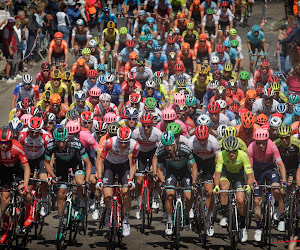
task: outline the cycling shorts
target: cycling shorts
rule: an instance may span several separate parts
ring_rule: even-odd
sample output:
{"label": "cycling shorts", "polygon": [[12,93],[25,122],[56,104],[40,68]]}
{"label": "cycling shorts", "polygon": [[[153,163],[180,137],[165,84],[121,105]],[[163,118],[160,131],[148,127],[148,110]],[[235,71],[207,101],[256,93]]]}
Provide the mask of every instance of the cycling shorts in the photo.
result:
{"label": "cycling shorts", "polygon": [[198,168],[198,172],[202,171],[201,180],[202,181],[207,184],[213,184],[213,176],[215,169],[215,157],[214,157],[207,159],[204,160],[199,157],[195,154],[193,153],[194,158],[196,162]]}
{"label": "cycling shorts", "polygon": [[104,187],[106,185],[113,185],[115,180],[114,176],[118,176],[118,180],[120,181],[122,185],[124,185],[128,184],[128,181],[130,172],[130,168],[129,161],[124,162],[126,163],[118,164],[114,164],[110,162],[107,160],[105,160],[104,163],[104,168],[103,183]]}
{"label": "cycling shorts", "polygon": [[83,83],[87,78],[87,77],[86,73],[75,73],[74,77],[74,81],[80,84],[81,88],[82,88]]}
{"label": "cycling shorts", "polygon": [[225,180],[228,182],[233,189],[238,189],[243,188],[243,187],[245,184],[245,179],[244,175],[242,171],[244,171],[243,168],[241,172],[236,174],[237,173],[231,173],[227,171],[225,166],[223,165],[220,181]]}
{"label": "cycling shorts", "polygon": [[[43,155],[38,158],[36,159],[28,159],[28,162],[30,166],[31,174],[30,176],[33,177],[34,171],[36,170],[38,174],[47,174],[46,167],[45,169],[44,162],[45,156]],[[32,184],[31,180],[29,183]]]}
{"label": "cycling shorts", "polygon": [[210,35],[208,36],[215,35],[215,26],[210,27],[206,26],[205,27],[205,33],[208,33]]}
{"label": "cycling shorts", "polygon": [[78,172],[77,171],[83,170],[83,166],[81,162],[82,161],[66,161],[56,158],[56,175],[57,177],[61,177],[60,181],[65,182],[69,181],[68,180],[68,170],[71,169],[72,169],[73,173],[75,173],[75,176]]}
{"label": "cycling shorts", "polygon": [[148,161],[150,166],[152,165],[152,160],[156,150],[156,147],[148,152],[143,152],[139,151],[138,158],[138,167],[135,175],[138,176],[142,176],[144,175],[139,172],[141,171],[145,171]]}
{"label": "cycling shorts", "polygon": [[187,190],[184,191],[191,191],[191,186],[192,176],[190,170],[186,167],[187,168],[176,169],[168,167],[167,166],[165,177],[166,186],[166,190],[168,190],[168,187],[172,187],[173,188],[177,186],[178,179],[181,183],[181,186],[187,189]]}
{"label": "cycling shorts", "polygon": [[205,58],[209,59],[209,55],[207,50],[206,52],[202,53],[198,52],[197,55],[196,62],[197,64],[201,64],[204,58]]}
{"label": "cycling shorts", "polygon": [[60,53],[58,53],[52,52],[51,61],[52,64],[56,64],[57,61],[61,62],[65,62],[65,54],[64,52]]}
{"label": "cycling shorts", "polygon": [[157,9],[157,12],[160,17],[164,18],[168,18],[169,16],[169,9],[161,10],[163,9]]}
{"label": "cycling shorts", "polygon": [[221,31],[225,31],[227,27],[229,27],[230,24],[229,21],[225,22],[221,21],[219,21],[219,30]]}
{"label": "cycling shorts", "polygon": [[75,38],[75,43],[76,43],[81,46],[85,46],[87,41],[87,39],[83,40],[80,40]]}
{"label": "cycling shorts", "polygon": [[[263,45],[262,43],[256,44],[251,44],[250,42],[251,50],[254,54],[256,53],[260,53],[259,52],[264,50]],[[257,48],[257,52],[256,51]]]}
{"label": "cycling shorts", "polygon": [[7,167],[2,164],[0,164],[0,186],[4,188],[10,188],[13,182],[14,182],[13,175],[15,175],[16,181],[21,182],[23,181],[24,175],[24,171],[23,166],[19,163],[18,162],[15,166],[11,167]]}

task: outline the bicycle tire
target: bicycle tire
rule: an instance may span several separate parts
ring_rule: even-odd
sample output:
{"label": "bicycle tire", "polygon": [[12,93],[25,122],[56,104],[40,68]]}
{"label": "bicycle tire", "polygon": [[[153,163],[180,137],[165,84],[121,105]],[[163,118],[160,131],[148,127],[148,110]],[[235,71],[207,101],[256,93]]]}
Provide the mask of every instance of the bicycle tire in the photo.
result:
{"label": "bicycle tire", "polygon": [[[66,244],[67,232],[68,228],[70,225],[72,219],[72,215],[69,215],[69,211],[71,210],[71,203],[66,201],[63,208],[62,213],[59,219],[58,231],[57,236],[56,242],[57,248],[58,249],[60,250],[65,249]],[[71,229],[70,231],[70,238],[71,236]]]}
{"label": "bicycle tire", "polygon": [[142,196],[143,194],[141,208],[140,212],[141,210],[142,222],[141,227],[141,231],[143,234],[145,230],[146,216],[146,212],[147,196],[147,189],[145,186],[144,189]]}
{"label": "bicycle tire", "polygon": [[235,228],[236,228],[235,213],[234,209],[231,203],[229,206],[229,218],[228,227],[230,240],[231,248],[233,249],[237,249],[237,242]]}
{"label": "bicycle tire", "polygon": [[[13,212],[13,204],[11,203],[9,204],[7,204],[3,211],[2,211],[0,219],[1,223],[1,229],[5,229],[3,227],[4,218],[7,217],[8,217],[8,225],[13,225],[8,227],[6,232],[8,240],[6,245],[7,249],[10,249],[12,245],[12,243],[15,237],[15,231],[16,229],[14,221],[15,221],[14,217],[12,216]],[[5,232],[5,230],[1,230],[2,234],[2,236]]]}
{"label": "bicycle tire", "polygon": [[177,205],[176,210],[175,227],[175,245],[176,249],[179,249],[180,245],[180,239],[181,223],[181,212],[182,214],[181,210],[181,208],[182,210],[181,205]]}
{"label": "bicycle tire", "polygon": [[112,213],[113,211],[112,220],[112,225],[110,229],[110,245],[111,249],[115,249],[116,244],[117,230],[117,203],[114,199],[113,204],[113,209]]}
{"label": "bicycle tire", "polygon": [[202,248],[205,248],[206,246],[207,241],[206,234],[206,224],[207,226],[205,211],[205,205],[203,201],[202,197],[199,196],[198,199],[199,212],[200,216],[198,231],[199,238]]}
{"label": "bicycle tire", "polygon": [[268,244],[270,247],[272,240],[272,233],[271,235],[272,227],[272,221],[271,214],[270,210],[272,205],[271,203],[272,202],[268,200],[268,205],[269,203],[268,208],[268,215],[267,219],[268,217],[267,223],[268,221],[267,225],[268,229]]}
{"label": "bicycle tire", "polygon": [[252,219],[253,209],[253,191],[251,191],[250,195],[248,197],[247,202],[247,206],[246,221],[247,224],[246,225],[247,228],[250,228],[251,223]]}
{"label": "bicycle tire", "polygon": [[80,221],[79,221],[75,219],[73,220],[72,221],[71,232],[72,230],[73,234],[74,235],[70,234],[71,237],[70,238],[70,245],[74,245],[74,244],[76,241],[76,239],[78,231]]}
{"label": "bicycle tire", "polygon": [[153,214],[152,209],[152,197],[153,199],[152,191],[150,191],[149,194],[149,201],[150,213],[147,212],[147,215],[148,229],[152,228],[151,227]]}
{"label": "bicycle tire", "polygon": [[296,222],[296,209],[295,196],[293,195],[290,197],[289,204],[288,218],[287,222],[288,234],[289,238],[295,235],[295,230],[294,230]]}
{"label": "bicycle tire", "polygon": [[102,229],[104,227],[105,221],[106,207],[104,207],[100,206],[99,209],[99,229]]}

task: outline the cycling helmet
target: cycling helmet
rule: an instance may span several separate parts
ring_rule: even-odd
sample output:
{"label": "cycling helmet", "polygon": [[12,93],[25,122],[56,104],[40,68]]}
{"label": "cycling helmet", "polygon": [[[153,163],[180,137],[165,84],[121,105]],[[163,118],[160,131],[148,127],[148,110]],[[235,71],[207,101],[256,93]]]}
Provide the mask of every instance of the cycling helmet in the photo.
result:
{"label": "cycling helmet", "polygon": [[28,115],[29,114],[33,116],[37,116],[39,112],[39,109],[33,106],[29,107],[28,107],[26,111]]}
{"label": "cycling helmet", "polygon": [[267,122],[268,122],[268,117],[264,114],[259,114],[256,118],[256,122],[258,125],[262,125]]}
{"label": "cycling helmet", "polygon": [[166,129],[167,131],[171,131],[174,135],[180,134],[181,132],[181,128],[180,124],[176,123],[177,122],[173,122],[168,124]]}
{"label": "cycling helmet", "polygon": [[49,102],[50,100],[50,96],[51,98],[52,92],[49,90],[47,90],[43,92],[42,96],[42,100],[45,102]]}
{"label": "cycling helmet", "polygon": [[188,30],[193,30],[194,28],[194,23],[187,23],[186,28]]}
{"label": "cycling helmet", "polygon": [[281,87],[279,83],[277,82],[272,82],[271,81],[270,86],[274,91],[275,92],[279,92],[280,91],[280,87]]}
{"label": "cycling helmet", "polygon": [[273,75],[271,76],[269,76],[267,80],[269,83],[278,82],[279,82],[279,80],[277,76]]}
{"label": "cycling helmet", "polygon": [[23,114],[20,119],[22,121],[23,125],[23,126],[27,126],[30,118],[33,117],[31,114]]}
{"label": "cycling helmet", "polygon": [[69,71],[65,71],[62,76],[62,79],[67,81],[71,81],[72,79],[72,73]]}
{"label": "cycling helmet", "polygon": [[263,94],[263,86],[260,84],[256,84],[255,90],[258,95]]}
{"label": "cycling helmet", "polygon": [[212,75],[213,77],[213,79],[218,80],[222,77],[221,76],[220,71],[216,70],[217,71],[214,71]]}
{"label": "cycling helmet", "polygon": [[129,48],[134,48],[135,46],[135,42],[132,40],[127,40],[125,44],[126,47]]}
{"label": "cycling helmet", "polygon": [[140,42],[147,42],[147,37],[145,35],[141,35],[140,38]]}
{"label": "cycling helmet", "polygon": [[45,70],[50,70],[50,64],[48,62],[44,62],[41,66],[41,67],[43,70],[47,69]]}
{"label": "cycling helmet", "polygon": [[296,115],[300,116],[300,106],[299,105],[295,105],[293,108],[293,114]]}
{"label": "cycling helmet", "polygon": [[112,29],[116,28],[115,27],[115,23],[113,21],[109,21],[107,24],[107,28]]}
{"label": "cycling helmet", "polygon": [[226,1],[222,1],[221,4],[222,7],[228,7],[229,5],[230,4]]}
{"label": "cycling helmet", "polygon": [[69,110],[66,114],[65,118],[68,120],[69,120],[73,117],[78,117],[79,116],[79,112],[77,110],[73,109],[71,110]]}
{"label": "cycling helmet", "polygon": [[230,47],[231,46],[231,42],[229,40],[225,40],[223,43],[224,46],[226,47]]}
{"label": "cycling helmet", "polygon": [[55,129],[53,133],[53,138],[54,136],[55,141],[63,141],[67,140],[68,136],[68,132],[67,128],[63,127],[59,127]]}
{"label": "cycling helmet", "polygon": [[154,81],[157,87],[158,86],[162,83],[162,79],[161,78],[157,76],[153,76],[152,79],[153,83]]}
{"label": "cycling helmet", "polygon": [[291,127],[290,125],[283,123],[278,129],[279,138],[280,137],[284,137],[291,136],[291,131],[292,133]]}
{"label": "cycling helmet", "polygon": [[[89,41],[89,47],[91,47],[91,48],[96,48],[97,47],[97,41],[93,39]],[[83,51],[82,51],[83,52]],[[83,54],[83,53],[82,54]]]}
{"label": "cycling helmet", "polygon": [[182,45],[182,50],[188,49],[189,51],[190,47],[190,44],[186,42],[185,41]]}
{"label": "cycling helmet", "polygon": [[219,44],[219,46],[218,44],[216,48],[217,52],[222,53],[225,51],[225,46],[223,44]]}
{"label": "cycling helmet", "polygon": [[204,34],[200,34],[199,37],[199,41],[206,41],[207,40],[207,36],[203,33]]}
{"label": "cycling helmet", "polygon": [[135,103],[136,104],[140,103],[141,99],[141,96],[140,95],[136,93],[133,93],[129,95],[129,99],[130,103]]}
{"label": "cycling helmet", "polygon": [[84,24],[84,21],[82,19],[78,19],[76,22],[76,25],[81,26],[85,25]]}
{"label": "cycling helmet", "polygon": [[82,112],[81,116],[81,120],[84,121],[93,121],[94,114],[90,111],[86,111]]}
{"label": "cycling helmet", "polygon": [[276,108],[276,111],[281,114],[283,114],[287,113],[288,109],[288,105],[285,103],[279,103]]}
{"label": "cycling helmet", "polygon": [[12,119],[9,123],[9,127],[13,132],[17,131],[17,132],[22,130],[23,128],[23,124],[21,120],[18,118],[16,117]]}
{"label": "cycling helmet", "polygon": [[129,55],[129,59],[131,60],[136,59],[137,61],[138,57],[138,54],[135,52],[131,52]]}
{"label": "cycling helmet", "polygon": [[199,116],[196,121],[197,125],[205,125],[209,126],[211,122],[211,120],[209,116],[205,114],[203,114]]}
{"label": "cycling helmet", "polygon": [[211,59],[211,63],[214,64],[218,64],[219,62],[220,61],[218,56],[213,56]]}
{"label": "cycling helmet", "polygon": [[171,51],[168,56],[169,59],[176,59],[176,53],[173,51]]}
{"label": "cycling helmet", "polygon": [[145,11],[144,10],[140,10],[139,12],[138,10],[138,16],[144,16],[145,15]]}
{"label": "cycling helmet", "polygon": [[206,14],[211,15],[213,15],[214,11],[212,8],[209,8],[206,10]]}
{"label": "cycling helmet", "polygon": [[109,74],[105,76],[105,82],[114,82],[115,78],[116,77],[112,74]]}
{"label": "cycling helmet", "polygon": [[268,61],[267,60],[263,60],[260,64],[260,67],[267,67],[267,69],[270,65]]}
{"label": "cycling helmet", "polygon": [[269,131],[261,128],[261,129],[256,130],[254,134],[254,140],[258,141],[267,140],[269,139]]}
{"label": "cycling helmet", "polygon": [[143,125],[149,125],[153,126],[154,118],[152,114],[150,113],[145,113],[141,116],[140,120]]}
{"label": "cycling helmet", "polygon": [[54,38],[63,38],[63,33],[59,32],[57,32],[54,34]]}
{"label": "cycling helmet", "polygon": [[42,129],[44,124],[43,120],[40,117],[34,116],[30,118],[28,122],[28,127],[30,131],[38,132]]}
{"label": "cycling helmet", "polygon": [[277,127],[281,126],[282,122],[282,119],[281,118],[277,116],[273,116],[272,118],[271,116],[269,123],[270,127]]}
{"label": "cycling helmet", "polygon": [[197,103],[197,101],[196,97],[192,96],[190,96],[185,99],[185,104],[189,107],[196,107]]}
{"label": "cycling helmet", "polygon": [[153,41],[154,37],[151,33],[149,33],[145,36],[147,37],[147,41]]}
{"label": "cycling helmet", "polygon": [[163,78],[164,74],[164,72],[162,71],[157,71],[154,73],[154,77],[156,77]]}
{"label": "cycling helmet", "polygon": [[[99,71],[106,71],[106,68],[105,64],[100,64],[102,63],[98,64],[97,69]],[[101,76],[102,76],[102,75],[101,74]],[[104,76],[105,76],[105,75],[104,74]]]}
{"label": "cycling helmet", "polygon": [[172,145],[175,141],[174,133],[170,131],[166,131],[162,133],[161,136],[161,141],[164,146],[168,146]]}
{"label": "cycling helmet", "polygon": [[265,97],[273,97],[274,95],[274,90],[271,88],[264,88],[263,91]]}
{"label": "cycling helmet", "polygon": [[186,87],[187,83],[187,80],[184,78],[178,78],[176,81],[176,83],[177,87],[181,88]]}
{"label": "cycling helmet", "polygon": [[78,66],[84,66],[86,64],[84,58],[78,58],[77,63]]}
{"label": "cycling helmet", "polygon": [[146,20],[147,23],[152,24],[153,24],[155,20],[154,19],[153,17],[148,17]]}
{"label": "cycling helmet", "polygon": [[249,89],[246,93],[246,99],[255,99],[257,97],[256,92],[254,89]]}
{"label": "cycling helmet", "polygon": [[153,97],[150,97],[146,98],[144,102],[145,110],[155,110],[156,106],[157,106],[157,102],[155,98]]}
{"label": "cycling helmet", "polygon": [[230,136],[232,136],[236,137],[237,135],[237,129],[233,126],[227,126],[224,130],[224,138],[226,138]]}
{"label": "cycling helmet", "polygon": [[231,62],[225,62],[224,65],[224,70],[227,71],[232,71],[233,70],[233,66]]}
{"label": "cycling helmet", "polygon": [[76,91],[74,95],[77,102],[78,101],[84,101],[86,97],[86,95],[84,91],[80,90]]}
{"label": "cycling helmet", "polygon": [[176,119],[176,113],[174,109],[168,109],[170,108],[163,110],[162,113],[162,119],[165,121],[171,121]]}
{"label": "cycling helmet", "polygon": [[126,109],[126,113],[125,114],[127,119],[130,118],[138,118],[138,113],[139,113],[137,109],[134,107],[129,107]]}
{"label": "cycling helmet", "polygon": [[148,80],[148,82],[147,80],[145,84],[146,88],[155,88],[156,87],[156,83],[154,81],[150,80]]}
{"label": "cycling helmet", "polygon": [[101,91],[99,87],[92,87],[89,91],[89,95],[93,97],[100,97],[101,93]]}
{"label": "cycling helmet", "polygon": [[140,66],[145,66],[146,64],[146,60],[141,58],[137,60],[137,65]]}
{"label": "cycling helmet", "polygon": [[107,130],[108,134],[112,137],[112,136],[116,136],[117,134],[118,129],[122,126],[116,122],[114,122],[112,123],[107,125]]}
{"label": "cycling helmet", "polygon": [[68,131],[69,134],[74,134],[80,132],[81,128],[80,123],[77,121],[76,121],[71,120],[67,122],[66,126],[65,126]]}
{"label": "cycling helmet", "polygon": [[185,97],[183,93],[179,92],[180,93],[175,93],[173,98],[174,104],[178,105],[182,105],[185,104]]}
{"label": "cycling helmet", "polygon": [[82,55],[90,55],[91,54],[91,50],[89,48],[85,48],[83,49],[82,50]]}
{"label": "cycling helmet", "polygon": [[107,93],[102,93],[99,98],[100,101],[103,102],[107,101],[110,102],[111,100],[111,95]]}
{"label": "cycling helmet", "polygon": [[235,113],[237,113],[240,107],[240,103],[235,101],[231,103],[229,107],[229,110]]}
{"label": "cycling helmet", "polygon": [[252,128],[254,126],[255,120],[255,115],[251,112],[249,111],[247,112],[243,114],[242,113],[241,120],[242,124],[244,128]]}
{"label": "cycling helmet", "polygon": [[231,78],[228,82],[228,87],[230,88],[237,87],[238,84],[236,80],[232,79]]}
{"label": "cycling helmet", "polygon": [[207,125],[198,125],[195,130],[195,134],[197,139],[201,141],[206,140],[208,139],[209,135],[209,129]]}
{"label": "cycling helmet", "polygon": [[134,93],[136,93],[142,96],[143,96],[144,91],[140,88],[136,88],[135,90],[134,88]]}
{"label": "cycling helmet", "polygon": [[217,89],[220,84],[219,81],[215,80],[211,80],[208,84],[208,88],[212,90],[215,89]]}
{"label": "cycling helmet", "polygon": [[155,125],[159,123],[161,120],[161,116],[159,114],[155,113],[153,114],[154,118],[154,123]]}
{"label": "cycling helmet", "polygon": [[255,32],[256,32],[260,31],[260,27],[257,25],[253,25],[252,27],[252,31]]}
{"label": "cycling helmet", "polygon": [[117,131],[117,134],[118,140],[122,142],[126,142],[130,140],[132,131],[131,130],[130,128],[126,126],[124,126],[120,127]]}
{"label": "cycling helmet", "polygon": [[226,93],[226,88],[223,86],[218,86],[216,89],[216,95],[221,96],[225,95]]}
{"label": "cycling helmet", "polygon": [[208,112],[212,114],[215,114],[220,112],[220,108],[221,108],[219,103],[217,102],[212,102],[208,104],[207,109],[208,107]]}
{"label": "cycling helmet", "polygon": [[239,117],[241,117],[241,116],[249,111],[247,108],[241,108],[237,111],[239,112]]}
{"label": "cycling helmet", "polygon": [[31,84],[33,80],[32,76],[29,74],[25,74],[24,76],[23,74],[22,80],[23,84]]}
{"label": "cycling helmet", "polygon": [[110,12],[110,8],[108,7],[104,7],[103,10],[103,12]]}
{"label": "cycling helmet", "polygon": [[288,98],[289,103],[293,105],[300,103],[299,102],[299,96],[296,94],[290,94]]}
{"label": "cycling helmet", "polygon": [[220,124],[222,125],[219,125],[217,129],[217,133],[219,138],[224,138],[225,130],[227,127],[228,126],[224,124]]}
{"label": "cycling helmet", "polygon": [[[156,53],[160,53],[162,49],[160,45],[156,45],[154,48],[154,52]],[[143,61],[144,61],[144,60],[143,59]]]}
{"label": "cycling helmet", "polygon": [[227,151],[234,151],[238,150],[239,146],[239,142],[237,138],[238,137],[232,136],[228,136],[228,137],[224,139],[223,144],[223,148]]}
{"label": "cycling helmet", "polygon": [[126,119],[126,108],[124,105],[120,110],[120,115],[121,119]]}
{"label": "cycling helmet", "polygon": [[232,28],[229,30],[229,35],[234,36],[232,35],[237,35],[237,33],[236,29]]}
{"label": "cycling helmet", "polygon": [[239,75],[239,78],[242,80],[248,80],[250,76],[250,74],[246,71],[241,71]]}
{"label": "cycling helmet", "polygon": [[173,34],[180,34],[180,30],[179,29],[175,27],[174,29],[173,27]]}
{"label": "cycling helmet", "polygon": [[237,40],[231,40],[231,47],[238,47],[239,44]]}
{"label": "cycling helmet", "polygon": [[89,72],[87,73],[87,77],[92,78],[96,78],[97,76],[97,71],[93,69],[89,70]]}
{"label": "cycling helmet", "polygon": [[94,128],[96,132],[106,132],[107,130],[108,125],[104,122],[102,121],[96,121],[96,119],[93,123],[93,128]]}
{"label": "cycling helmet", "polygon": [[128,29],[125,27],[121,27],[119,31],[120,34],[122,35],[126,35],[128,33]]}
{"label": "cycling helmet", "polygon": [[224,100],[216,100],[217,103],[219,103],[221,109],[226,109],[227,105],[226,101]]}
{"label": "cycling helmet", "polygon": [[103,118],[103,121],[108,124],[110,124],[114,122],[116,122],[117,117],[115,113],[111,112],[109,112],[105,114]]}
{"label": "cycling helmet", "polygon": [[175,44],[175,42],[176,42],[174,37],[173,36],[169,36],[167,39],[167,43],[170,44]]}
{"label": "cycling helmet", "polygon": [[98,79],[99,83],[102,85],[104,85],[106,81],[105,80],[106,76],[103,74],[99,76]]}
{"label": "cycling helmet", "polygon": [[50,97],[50,104],[60,104],[61,102],[61,96],[57,93],[53,93]]}

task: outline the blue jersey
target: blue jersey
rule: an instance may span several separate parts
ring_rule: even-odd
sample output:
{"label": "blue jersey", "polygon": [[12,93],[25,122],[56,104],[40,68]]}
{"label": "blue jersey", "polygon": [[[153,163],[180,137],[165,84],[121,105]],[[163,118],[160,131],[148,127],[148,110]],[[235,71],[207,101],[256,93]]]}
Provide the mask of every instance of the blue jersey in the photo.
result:
{"label": "blue jersey", "polygon": [[124,3],[126,5],[133,6],[137,6],[135,5],[139,6],[141,5],[141,4],[140,0],[125,0]]}
{"label": "blue jersey", "polygon": [[160,0],[155,0],[155,4],[154,9],[158,9],[163,10],[172,9],[172,7],[170,1],[171,0],[164,0],[162,4],[162,1]]}
{"label": "blue jersey", "polygon": [[215,56],[219,58],[219,63],[222,65],[226,62],[230,62],[230,58],[227,52],[224,52],[222,59],[221,57],[220,59],[218,53],[219,52],[213,52],[211,55],[211,59],[214,55]]}
{"label": "blue jersey", "polygon": [[[118,57],[119,62],[120,61],[123,61],[125,63],[129,62],[130,58],[129,60],[129,55],[130,53],[127,48],[128,47],[126,47],[122,49]],[[135,48],[132,50],[135,52],[139,55],[139,51]]]}
{"label": "blue jersey", "polygon": [[174,52],[177,54],[180,49],[180,47],[176,42],[173,47],[173,48],[170,47],[168,43],[167,43],[163,45],[162,51],[163,51],[165,55],[169,55],[169,53],[173,51]]}
{"label": "blue jersey", "polygon": [[[163,95],[162,97],[161,93],[156,90],[154,90],[154,95],[152,97],[156,99],[157,103],[157,107],[159,107],[159,105],[162,101]],[[144,97],[147,97],[146,92],[146,90],[144,90]]]}
{"label": "blue jersey", "polygon": [[211,1],[210,4],[211,2],[210,6],[208,6],[206,1],[205,1],[200,4],[202,5],[204,9],[204,13],[208,8],[210,8],[214,9],[214,12],[217,12],[217,4],[215,2]]}
{"label": "blue jersey", "polygon": [[238,55],[236,49],[232,48],[230,48],[229,55],[231,61],[239,60],[238,59]]}
{"label": "blue jersey", "polygon": [[213,93],[210,89],[205,93],[204,100],[204,106],[207,107],[209,103],[211,98],[215,95]]}
{"label": "blue jersey", "polygon": [[[223,71],[224,67],[220,64],[218,64],[218,67],[216,71],[220,71],[219,72]],[[210,73],[214,73],[215,72],[212,67],[212,65],[210,65]]]}
{"label": "blue jersey", "polygon": [[154,39],[151,41],[153,41],[152,44],[152,48],[154,48],[158,45],[159,45],[158,41]]}
{"label": "blue jersey", "polygon": [[[143,34],[146,35],[150,33],[150,26],[149,26],[146,24],[145,24],[142,26],[141,33],[145,33]],[[155,24],[153,24],[152,30],[153,32],[157,32],[158,30],[157,25]]]}
{"label": "blue jersey", "polygon": [[291,114],[287,113],[283,121],[283,123],[288,125],[292,125],[292,124],[294,121],[294,114]]}
{"label": "blue jersey", "polygon": [[111,12],[108,17],[103,13],[101,15],[98,21],[100,23],[102,23],[103,19],[107,24],[109,21],[114,21],[112,22],[117,23],[117,19],[115,14]]}
{"label": "blue jersey", "polygon": [[97,79],[95,84],[93,85],[90,80],[91,79],[88,79],[84,81],[83,85],[82,90],[87,93],[92,87],[96,87],[100,88],[100,84],[98,80],[99,79]]}
{"label": "blue jersey", "polygon": [[125,101],[124,100],[123,90],[121,86],[117,84],[114,84],[113,90],[111,91],[108,90],[106,85],[103,85],[100,87],[101,93],[107,93],[111,95],[111,102],[118,106],[121,101]]}
{"label": "blue jersey", "polygon": [[151,53],[149,57],[148,64],[150,66],[152,66],[152,71],[154,72],[158,71],[162,71],[163,70],[163,66],[166,61],[167,63],[167,56],[163,53],[162,52],[159,58],[157,58],[157,56],[153,53]]}
{"label": "blue jersey", "polygon": [[265,38],[265,37],[263,32],[261,31],[259,31],[259,35],[256,37],[255,37],[253,32],[251,31],[250,30],[247,34],[247,38],[249,42],[250,40],[250,44],[258,45],[259,44],[266,39]]}

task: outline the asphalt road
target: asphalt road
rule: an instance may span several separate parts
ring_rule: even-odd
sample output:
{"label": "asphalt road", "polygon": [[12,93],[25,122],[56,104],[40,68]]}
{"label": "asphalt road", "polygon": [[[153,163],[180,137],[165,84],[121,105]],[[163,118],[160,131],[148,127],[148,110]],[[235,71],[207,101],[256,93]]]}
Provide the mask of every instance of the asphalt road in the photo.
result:
{"label": "asphalt road", "polygon": [[[164,236],[165,221],[161,220],[161,210],[158,214],[154,214],[153,222],[151,228],[146,230],[145,234],[139,233],[139,226],[140,222],[134,218],[136,210],[135,206],[133,206],[130,219],[131,229],[131,235],[123,240],[123,247],[129,249],[169,249],[173,247],[171,238]],[[78,234],[77,239],[77,243],[68,249],[82,248],[86,249],[91,248],[96,248],[103,249],[108,247],[106,235],[106,230],[99,230],[96,222],[89,218],[87,235]],[[28,249],[33,249],[56,248],[55,243],[55,236],[57,231],[58,221],[57,212],[52,212],[45,220],[46,223],[43,232],[43,240],[33,240],[27,245]],[[8,84],[5,82],[0,82],[0,117],[3,117],[0,121],[1,126],[7,125],[11,99],[15,84]],[[257,2],[253,9],[253,15],[249,20],[249,27],[242,28],[237,26],[238,33],[241,37],[243,42],[243,51],[246,58],[246,70],[250,62],[247,57],[246,36],[252,25],[261,23],[262,17],[262,2]],[[227,231],[228,230],[221,228],[215,223],[215,232],[214,236],[208,238],[207,249],[231,249]],[[273,25],[278,21],[284,18],[284,7],[282,1],[271,1],[268,6],[268,12],[267,21]],[[267,24],[265,26],[265,33],[268,50],[272,66],[276,65],[276,59],[272,56],[275,52],[277,41],[277,32],[271,31]],[[181,249],[201,249],[197,239],[197,234],[191,231],[187,232],[183,230],[181,240]],[[249,239],[247,244],[239,244],[239,249],[247,249],[262,248],[253,241],[254,229],[250,227],[249,234]],[[29,69],[29,73],[35,77],[40,69],[40,63],[36,66]],[[272,248],[283,249],[287,249],[287,243],[274,243]],[[278,231],[273,230],[275,237],[273,241],[278,241],[285,240],[282,234],[278,234]],[[72,56],[70,65],[76,60]],[[124,22],[124,18],[118,21]],[[136,205],[136,200],[132,204]]]}

